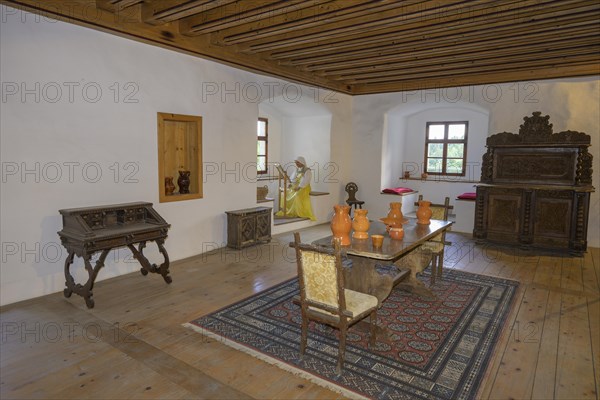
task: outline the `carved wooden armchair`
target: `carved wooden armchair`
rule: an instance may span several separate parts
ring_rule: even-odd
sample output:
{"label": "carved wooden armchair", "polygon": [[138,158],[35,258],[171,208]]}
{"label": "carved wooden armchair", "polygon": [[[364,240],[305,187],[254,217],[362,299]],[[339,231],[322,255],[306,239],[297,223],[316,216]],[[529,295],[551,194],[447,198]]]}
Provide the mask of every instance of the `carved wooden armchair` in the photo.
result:
{"label": "carved wooden armchair", "polygon": [[301,305],[302,321],[300,353],[304,355],[306,347],[309,321],[312,320],[330,325],[340,330],[340,334],[337,366],[336,370],[339,375],[343,366],[345,350],[346,334],[349,327],[355,323],[369,316],[371,325],[370,334],[370,346],[375,346],[378,299],[374,296],[350,290],[345,288],[342,267],[341,250],[339,240],[335,240],[334,249],[320,248],[301,243],[299,232],[294,232],[294,242],[289,245],[296,249],[296,254],[300,292],[299,300]]}
{"label": "carved wooden armchair", "polygon": [[[431,254],[431,278],[430,282],[433,286],[437,277],[442,278],[442,273],[445,245],[451,245],[445,240],[446,234],[446,230],[431,239],[424,244],[420,246],[420,249]],[[431,204],[430,207],[432,211],[432,219],[448,221],[449,211],[454,208],[450,203],[449,197],[445,197],[444,204]],[[420,204],[417,202],[423,200],[423,196],[419,195],[418,201],[414,203],[416,207]]]}

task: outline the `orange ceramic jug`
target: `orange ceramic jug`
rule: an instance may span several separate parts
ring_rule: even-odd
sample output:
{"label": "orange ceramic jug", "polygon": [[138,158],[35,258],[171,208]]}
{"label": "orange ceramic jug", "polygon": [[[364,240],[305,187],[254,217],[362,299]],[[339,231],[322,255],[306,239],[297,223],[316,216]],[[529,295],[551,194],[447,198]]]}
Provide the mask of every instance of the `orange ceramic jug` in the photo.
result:
{"label": "orange ceramic jug", "polygon": [[368,210],[358,209],[354,211],[354,217],[352,223],[352,227],[354,231],[351,237],[358,239],[367,239],[369,235],[368,236],[368,231],[370,223],[367,217]]}
{"label": "orange ceramic jug", "polygon": [[351,241],[349,234],[352,227],[352,223],[349,214],[349,205],[335,205],[334,208],[335,213],[331,222],[331,228],[334,238],[338,238],[341,239],[341,245],[349,245]]}
{"label": "orange ceramic jug", "polygon": [[431,203],[430,201],[422,200],[418,202],[419,206],[416,212],[417,218],[417,223],[423,225],[428,225],[430,224],[430,220],[433,212],[430,207]]}

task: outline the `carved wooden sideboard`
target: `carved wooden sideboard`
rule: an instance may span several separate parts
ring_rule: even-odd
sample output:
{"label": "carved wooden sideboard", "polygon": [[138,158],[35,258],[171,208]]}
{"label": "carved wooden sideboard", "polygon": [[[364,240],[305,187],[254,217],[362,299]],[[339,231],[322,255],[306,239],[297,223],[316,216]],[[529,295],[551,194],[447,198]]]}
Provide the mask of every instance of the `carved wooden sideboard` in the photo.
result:
{"label": "carved wooden sideboard", "polygon": [[270,242],[271,238],[271,218],[272,208],[266,207],[256,207],[246,209],[231,211],[227,211],[227,243],[228,247],[239,249],[257,244]]}
{"label": "carved wooden sideboard", "polygon": [[525,117],[518,134],[503,132],[488,137],[486,142],[487,152],[483,155],[481,183],[477,184],[477,193],[473,236],[477,239],[520,246],[526,248],[538,248],[556,251],[567,251],[575,255],[581,255],[587,249],[587,235],[590,194],[595,190],[592,186],[592,156],[588,151],[591,141],[590,135],[570,130],[554,134],[548,116],[541,116],[541,112],[534,112],[531,117]]}
{"label": "carved wooden sideboard", "polygon": [[[68,253],[64,268],[65,282],[64,296],[68,298],[74,293],[83,297],[88,308],[94,308],[93,288],[98,272],[104,266],[104,262],[110,250],[122,247],[128,247],[136,260],[140,263],[142,276],[151,273],[159,273],[168,284],[172,282],[169,272],[169,258],[166,250],[163,246],[170,226],[152,207],[152,203],[144,202],[131,203],[59,210],[63,220],[63,229],[58,232],[63,246],[67,249]],[[70,268],[75,256],[82,257],[89,278],[85,284],[77,284],[70,272]],[[159,265],[151,264],[143,253],[148,241],[154,241],[165,261]],[[100,253],[93,266],[92,261],[93,255]]]}

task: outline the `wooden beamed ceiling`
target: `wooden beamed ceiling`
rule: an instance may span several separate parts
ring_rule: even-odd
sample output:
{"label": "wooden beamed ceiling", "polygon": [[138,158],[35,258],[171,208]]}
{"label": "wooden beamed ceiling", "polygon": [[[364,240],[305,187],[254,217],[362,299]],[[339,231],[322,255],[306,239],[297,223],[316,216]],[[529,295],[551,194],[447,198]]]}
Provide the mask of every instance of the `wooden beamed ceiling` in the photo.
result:
{"label": "wooden beamed ceiling", "polygon": [[10,1],[0,0],[5,4],[221,62],[248,70],[350,94],[363,94],[591,75],[600,74],[600,3],[596,0],[405,0],[113,0],[36,0]]}

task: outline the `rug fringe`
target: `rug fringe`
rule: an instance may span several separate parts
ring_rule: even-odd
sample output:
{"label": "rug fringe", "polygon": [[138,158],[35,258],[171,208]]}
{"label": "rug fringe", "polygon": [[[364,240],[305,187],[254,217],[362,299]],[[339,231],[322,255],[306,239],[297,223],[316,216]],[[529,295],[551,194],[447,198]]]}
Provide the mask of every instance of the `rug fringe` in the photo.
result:
{"label": "rug fringe", "polygon": [[185,323],[181,325],[193,330],[203,335],[211,338],[230,347],[243,352],[253,357],[284,370],[294,375],[305,379],[315,384],[340,394],[350,399],[365,400],[370,399],[326,380],[272,357],[229,339],[191,323]]}

